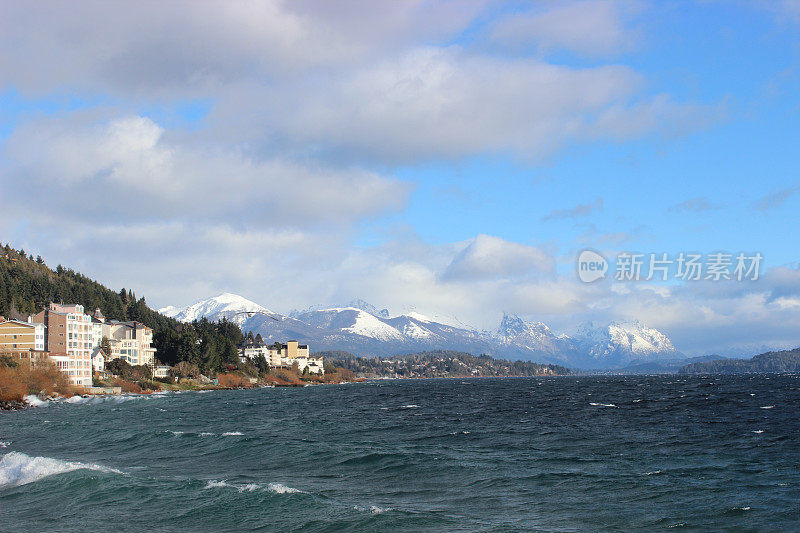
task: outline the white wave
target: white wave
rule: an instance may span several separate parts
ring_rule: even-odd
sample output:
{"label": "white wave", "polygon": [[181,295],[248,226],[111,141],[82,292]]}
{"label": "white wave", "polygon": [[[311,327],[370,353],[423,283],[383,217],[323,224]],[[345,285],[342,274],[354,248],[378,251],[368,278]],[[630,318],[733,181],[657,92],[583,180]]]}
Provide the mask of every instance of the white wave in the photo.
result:
{"label": "white wave", "polygon": [[590,403],[589,405],[593,406],[606,407],[611,407],[615,408],[618,407],[614,404],[607,404],[591,402]]}
{"label": "white wave", "polygon": [[753,430],[755,431],[751,431],[756,434],[760,434],[764,433],[764,430]]}
{"label": "white wave", "polygon": [[409,405],[404,405],[400,407],[403,409],[407,409],[418,408],[421,406],[414,404],[407,404]]}
{"label": "white wave", "polygon": [[35,395],[28,395],[24,397],[24,401],[32,407],[45,407],[49,405],[49,402],[41,400]]}
{"label": "white wave", "polygon": [[353,508],[358,511],[366,512],[370,512],[374,514],[380,514],[386,512],[394,510],[388,507],[384,508],[374,505],[372,505],[368,508],[356,505]]}
{"label": "white wave", "polygon": [[169,433],[171,433],[175,436],[179,436],[184,434],[186,432],[180,431],[171,431],[170,429]]}
{"label": "white wave", "polygon": [[91,402],[94,398],[86,397],[86,398],[77,395],[63,400],[64,403],[75,404],[82,404]]}
{"label": "white wave", "polygon": [[241,432],[237,431],[231,431],[233,432],[228,432],[222,433],[222,436],[241,436],[245,435]]}
{"label": "white wave", "polygon": [[6,448],[11,445],[12,441],[0,441],[0,448]]}
{"label": "white wave", "polygon": [[0,489],[9,486],[19,486],[34,482],[46,477],[81,469],[110,473],[123,474],[119,470],[91,463],[71,462],[45,457],[32,457],[20,452],[11,452],[0,458]]}
{"label": "white wave", "polygon": [[229,483],[226,481],[222,481],[210,480],[203,489],[226,488],[231,488],[241,492],[268,491],[277,494],[285,494],[304,493],[306,492],[278,483],[270,483],[265,486],[261,484],[252,483],[246,484],[241,484]]}
{"label": "white wave", "polygon": [[274,493],[280,494],[295,493],[306,493],[303,491],[295,488],[289,487],[280,483],[269,483],[267,487],[268,490]]}
{"label": "white wave", "polygon": [[198,434],[202,437],[215,436],[215,434],[210,432],[202,432]]}
{"label": "white wave", "polygon": [[767,405],[769,406],[765,406],[759,407],[762,409],[772,409],[776,406],[772,405]]}
{"label": "white wave", "polygon": [[641,399],[635,399],[634,398],[633,403],[638,403],[642,401]]}
{"label": "white wave", "polygon": [[643,475],[652,476],[650,475],[655,475],[663,473],[663,471],[661,470],[656,470],[651,472],[647,472]]}
{"label": "white wave", "polygon": [[224,481],[217,481],[213,480],[208,482],[204,488],[205,489],[219,488],[223,487],[227,487],[236,488],[232,485],[231,485]]}

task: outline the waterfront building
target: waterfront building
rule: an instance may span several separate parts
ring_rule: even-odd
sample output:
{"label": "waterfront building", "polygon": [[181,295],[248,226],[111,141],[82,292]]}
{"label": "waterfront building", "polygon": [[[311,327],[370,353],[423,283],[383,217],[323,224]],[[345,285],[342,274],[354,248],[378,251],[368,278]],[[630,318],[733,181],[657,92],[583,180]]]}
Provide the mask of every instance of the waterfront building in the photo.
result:
{"label": "waterfront building", "polygon": [[92,317],[84,312],[83,306],[79,304],[66,305],[62,304],[50,303],[43,311],[29,318],[30,322],[43,324],[45,328],[45,348],[57,364],[68,376],[72,384],[84,387],[92,387],[92,352],[95,345]]}

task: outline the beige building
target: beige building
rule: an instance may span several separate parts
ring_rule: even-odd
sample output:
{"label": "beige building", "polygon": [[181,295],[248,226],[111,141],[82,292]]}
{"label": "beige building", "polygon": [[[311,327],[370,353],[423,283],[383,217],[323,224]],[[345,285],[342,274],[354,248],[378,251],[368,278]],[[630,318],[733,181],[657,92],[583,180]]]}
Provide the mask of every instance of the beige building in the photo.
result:
{"label": "beige building", "polygon": [[83,306],[79,304],[66,305],[50,303],[45,309],[33,317],[29,317],[29,321],[45,324],[45,347],[59,366],[68,376],[72,384],[87,387],[92,386],[92,353],[95,346],[93,330],[92,317],[84,312]]}
{"label": "beige building", "polygon": [[152,329],[139,322],[132,321],[128,322],[112,321],[102,323],[100,344],[103,338],[108,338],[110,351],[107,355],[109,360],[120,358],[132,365],[144,365],[152,367],[155,363],[156,348],[152,347],[153,335]]}
{"label": "beige building", "polygon": [[300,344],[295,340],[284,343],[275,343],[269,346],[253,342],[244,342],[239,349],[239,360],[244,363],[255,360],[258,356],[263,355],[271,368],[290,367],[297,363],[299,372],[303,372],[307,368],[310,373],[320,374],[324,373],[322,357],[311,357],[308,344]]}
{"label": "beige building", "polygon": [[93,361],[104,337],[109,340],[110,353],[104,354],[103,365],[112,359],[120,358],[133,365],[154,365],[156,348],[152,347],[153,333],[152,329],[139,322],[107,321],[99,309],[95,310],[94,316],[85,313],[83,306],[79,304],[67,305],[50,303],[43,311],[28,319],[43,324],[44,330],[44,348],[50,352],[50,357],[69,378],[72,383],[79,386],[92,386],[92,369],[99,361]]}
{"label": "beige building", "polygon": [[0,319],[0,355],[7,355],[22,361],[27,361],[34,365],[37,360],[45,359],[47,355],[45,348],[45,326],[40,323],[25,322],[16,320]]}

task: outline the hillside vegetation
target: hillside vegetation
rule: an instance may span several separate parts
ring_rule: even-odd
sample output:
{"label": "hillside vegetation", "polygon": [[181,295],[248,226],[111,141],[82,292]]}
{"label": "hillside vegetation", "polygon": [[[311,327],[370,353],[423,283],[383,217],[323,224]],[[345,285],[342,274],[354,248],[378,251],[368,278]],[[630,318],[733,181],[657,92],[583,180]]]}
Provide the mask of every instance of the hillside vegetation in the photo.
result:
{"label": "hillside vegetation", "polygon": [[750,359],[720,359],[712,361],[694,363],[682,367],[679,372],[683,374],[705,374],[709,373],[726,374],[751,373],[795,373],[800,372],[800,347],[792,350],[773,352],[768,352],[754,356]]}
{"label": "hillside vegetation", "polygon": [[468,353],[444,350],[437,350],[384,358],[369,358],[355,356],[346,352],[319,352],[336,365],[366,377],[405,377],[426,378],[449,377],[493,377],[508,376],[521,377],[570,374],[570,369],[556,365],[498,359],[485,355],[476,356]]}

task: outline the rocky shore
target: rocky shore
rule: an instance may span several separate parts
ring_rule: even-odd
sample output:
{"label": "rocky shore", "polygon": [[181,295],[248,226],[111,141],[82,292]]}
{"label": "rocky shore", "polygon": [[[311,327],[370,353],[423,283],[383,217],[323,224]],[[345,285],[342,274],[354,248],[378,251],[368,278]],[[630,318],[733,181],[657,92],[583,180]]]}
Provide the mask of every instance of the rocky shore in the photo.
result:
{"label": "rocky shore", "polygon": [[23,409],[29,406],[23,401],[18,401],[12,400],[10,401],[0,401],[0,411],[11,411]]}

